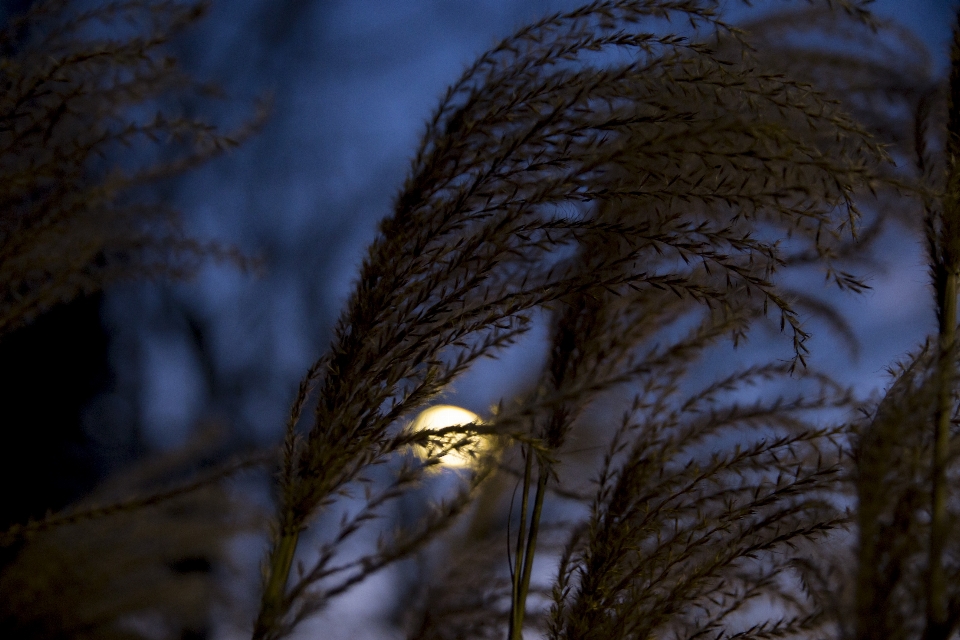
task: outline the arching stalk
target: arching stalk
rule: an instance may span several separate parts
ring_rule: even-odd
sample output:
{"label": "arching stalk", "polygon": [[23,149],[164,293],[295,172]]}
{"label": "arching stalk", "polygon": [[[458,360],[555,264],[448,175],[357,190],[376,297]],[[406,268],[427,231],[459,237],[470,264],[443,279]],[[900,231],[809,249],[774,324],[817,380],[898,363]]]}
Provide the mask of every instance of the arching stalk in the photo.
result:
{"label": "arching stalk", "polygon": [[947,145],[949,172],[937,245],[934,250],[934,271],[938,310],[939,337],[938,341],[937,386],[931,478],[931,516],[928,566],[925,640],[946,640],[951,632],[948,619],[947,584],[943,561],[949,530],[947,507],[947,466],[949,461],[950,425],[954,402],[957,313],[957,290],[960,267],[960,138],[960,26],[955,25],[950,80],[950,98]]}

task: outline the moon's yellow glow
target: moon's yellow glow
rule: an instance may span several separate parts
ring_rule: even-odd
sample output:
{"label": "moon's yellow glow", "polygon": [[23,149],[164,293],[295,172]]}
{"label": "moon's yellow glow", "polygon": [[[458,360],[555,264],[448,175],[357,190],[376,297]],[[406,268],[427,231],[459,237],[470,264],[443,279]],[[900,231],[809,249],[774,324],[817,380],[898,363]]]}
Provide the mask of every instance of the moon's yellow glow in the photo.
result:
{"label": "moon's yellow glow", "polygon": [[[412,428],[416,431],[426,429],[435,430],[458,425],[477,424],[481,423],[479,416],[465,409],[450,405],[438,405],[429,408],[420,413],[414,422]],[[483,438],[479,436],[471,437],[457,433],[444,437],[445,444],[451,445],[469,438],[467,444],[440,457],[440,464],[446,467],[461,468],[472,466],[475,462],[475,456],[487,448]],[[421,455],[426,455],[426,451],[421,451]]]}

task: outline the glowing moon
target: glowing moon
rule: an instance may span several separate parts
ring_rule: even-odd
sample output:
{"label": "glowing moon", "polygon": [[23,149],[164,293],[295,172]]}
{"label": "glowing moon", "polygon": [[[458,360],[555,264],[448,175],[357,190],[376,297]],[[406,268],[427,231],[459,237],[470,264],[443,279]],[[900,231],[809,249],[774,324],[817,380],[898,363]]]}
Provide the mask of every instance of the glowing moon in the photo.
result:
{"label": "glowing moon", "polygon": [[[412,425],[414,432],[426,429],[435,430],[448,427],[473,423],[478,424],[482,423],[479,416],[465,409],[450,405],[438,405],[429,408],[420,413]],[[481,452],[486,446],[481,437],[457,433],[444,437],[444,444],[449,446],[467,439],[468,443],[440,457],[440,464],[446,467],[461,468],[472,466],[475,462],[475,455]],[[426,455],[425,451],[421,450],[421,455]]]}

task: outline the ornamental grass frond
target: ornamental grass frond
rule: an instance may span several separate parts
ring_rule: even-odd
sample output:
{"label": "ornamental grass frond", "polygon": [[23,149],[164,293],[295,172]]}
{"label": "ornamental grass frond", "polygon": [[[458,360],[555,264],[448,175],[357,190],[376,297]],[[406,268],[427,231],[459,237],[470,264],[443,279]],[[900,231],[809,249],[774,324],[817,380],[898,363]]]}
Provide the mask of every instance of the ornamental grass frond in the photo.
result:
{"label": "ornamental grass frond", "polygon": [[180,70],[165,48],[167,42],[203,15],[205,4],[142,0],[131,0],[84,8],[64,0],[47,0],[11,22],[0,34],[0,260],[0,278],[5,284],[0,300],[0,334],[16,329],[50,307],[119,279],[167,275],[182,277],[194,273],[202,259],[212,258],[249,266],[250,262],[235,249],[190,238],[181,226],[178,213],[166,205],[148,202],[141,190],[144,185],[185,171],[235,146],[258,128],[266,113],[262,111],[228,135],[206,120],[179,114],[176,101],[209,92]]}
{"label": "ornamental grass frond", "polygon": [[[770,317],[789,336],[793,357],[786,365],[744,372],[742,379],[790,376],[804,369],[808,335],[790,298],[777,284],[777,272],[799,256],[814,256],[834,284],[857,291],[863,284],[833,264],[859,221],[859,200],[891,184],[885,149],[835,101],[813,86],[777,72],[754,50],[748,34],[723,21],[716,3],[707,1],[608,0],[553,15],[520,30],[480,57],[448,91],[429,123],[392,215],[381,223],[327,353],[308,372],[291,413],[277,488],[278,511],[255,638],[280,638],[302,617],[296,613],[313,588],[312,612],[324,604],[319,571],[290,576],[301,532],[343,492],[354,492],[374,464],[393,464],[413,413],[437,397],[480,357],[494,357],[528,332],[543,309],[554,319],[551,355],[535,392],[486,420],[484,428],[523,445],[525,456],[521,524],[511,582],[510,636],[520,638],[545,495],[567,435],[586,407],[606,393],[659,380],[679,381],[706,349]],[[767,584],[784,568],[773,559],[782,548],[818,536],[843,520],[825,495],[838,473],[832,430],[814,428],[797,415],[849,400],[817,375],[823,394],[750,405],[721,404],[706,414],[671,408],[676,386],[652,405],[665,412],[624,422],[626,460],[609,468],[586,531],[570,548],[566,594],[557,601],[550,628],[555,637],[610,633],[637,638],[681,621],[670,607],[696,602],[720,618],[736,596],[709,607],[704,600],[721,582],[738,594],[760,575]],[[797,608],[796,617],[742,631],[746,636],[789,635],[816,624],[815,615]],[[425,465],[402,463],[395,482],[411,486]],[[870,21],[857,3],[834,3],[856,20]],[[622,615],[642,610],[651,614],[624,627]],[[789,602],[792,586],[772,590],[779,601]],[[696,463],[697,445],[719,449]],[[373,508],[383,503],[376,492],[362,499]],[[652,495],[640,478],[657,478]],[[462,425],[462,433],[477,433],[478,425]],[[741,447],[725,447],[735,432]],[[468,481],[467,497],[483,471]]]}

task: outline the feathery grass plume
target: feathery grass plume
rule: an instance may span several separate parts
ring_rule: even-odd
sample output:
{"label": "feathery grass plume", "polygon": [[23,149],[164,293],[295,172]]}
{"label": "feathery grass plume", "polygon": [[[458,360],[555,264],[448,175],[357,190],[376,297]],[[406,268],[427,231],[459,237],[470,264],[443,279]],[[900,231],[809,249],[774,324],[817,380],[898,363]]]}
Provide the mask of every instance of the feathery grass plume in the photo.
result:
{"label": "feathery grass plume", "polygon": [[[107,638],[184,637],[206,634],[213,622],[211,612],[226,600],[223,575],[232,563],[226,543],[239,533],[253,529],[254,521],[248,505],[243,505],[218,486],[210,483],[167,499],[116,510],[104,517],[79,518],[31,532],[29,538],[21,539],[15,555],[5,558],[0,578],[0,634],[10,638]],[[110,479],[74,509],[95,509],[91,503],[118,503],[118,497],[134,492],[148,494],[196,464],[209,450],[209,443],[198,441],[193,447],[135,465]]]}
{"label": "feathery grass plume", "polygon": [[[854,482],[857,500],[858,541],[854,581],[856,618],[848,634],[860,638],[896,638],[949,637],[960,622],[960,590],[956,586],[960,571],[960,540],[949,531],[941,538],[937,561],[932,559],[934,528],[938,522],[954,523],[960,515],[956,493],[958,447],[952,435],[948,440],[946,450],[937,466],[938,419],[942,412],[943,393],[941,383],[944,370],[957,371],[956,357],[946,368],[941,357],[940,336],[935,337],[891,371],[896,377],[874,410],[865,410],[865,419],[857,428]],[[942,623],[931,609],[931,597],[938,588],[943,602]],[[957,392],[948,386],[950,423],[955,424]],[[941,513],[933,508],[939,482],[944,495]],[[945,581],[938,585],[930,567],[939,566]]]}
{"label": "feathery grass plume", "polygon": [[[448,431],[493,431],[525,442],[542,457],[539,485],[550,477],[549,460],[575,417],[597,394],[626,383],[678,375],[703,349],[725,335],[741,336],[751,323],[771,310],[792,338],[794,362],[755,375],[787,375],[804,359],[806,332],[772,277],[792,250],[803,248],[828,265],[830,239],[850,232],[857,221],[856,194],[878,186],[885,155],[870,135],[820,92],[760,65],[740,33],[722,21],[715,1],[608,0],[550,16],[514,34],[478,59],[446,93],[425,134],[392,216],[382,222],[330,347],[303,380],[289,419],[278,486],[278,511],[254,638],[279,638],[307,613],[323,606],[327,570],[306,569],[288,585],[300,535],[314,516],[364,477],[365,471],[395,455],[412,437],[402,433],[404,422],[480,357],[495,355],[529,329],[535,309],[559,308],[554,351],[541,394],[498,416],[491,426],[459,425]],[[711,564],[696,554],[666,569],[695,569],[704,575],[672,584],[699,596],[731,566],[743,571],[743,557],[762,553],[825,528],[836,519],[816,493],[835,469],[825,457],[817,464],[817,443],[832,434],[800,428],[787,436],[777,428],[798,425],[791,413],[813,408],[798,400],[755,407],[775,436],[704,463],[705,473],[671,458],[750,420],[732,408],[711,426],[689,426],[686,414],[672,418],[691,441],[666,439],[647,445],[664,461],[663,493],[650,498],[679,527],[703,507],[721,530],[743,534],[728,558]],[[579,558],[598,558],[596,548],[630,524],[641,487],[630,479],[651,474],[639,453],[602,489],[593,533]],[[467,491],[414,536],[415,544],[387,545],[388,553],[365,556],[356,566],[377,568],[424,543],[470,497]],[[365,497],[372,510],[412,485],[423,471],[407,464],[392,487]],[[518,565],[513,608],[520,612],[530,565]],[[591,598],[604,596],[583,592],[569,607],[598,614]],[[838,285],[858,290],[862,284],[843,271],[827,270]],[[532,562],[537,535],[533,517],[521,556]],[[611,579],[590,564],[579,584]],[[638,452],[646,432],[628,420],[623,434],[637,434]],[[717,541],[702,531],[688,541],[692,548]],[[713,494],[705,486],[737,477],[745,478]],[[696,328],[678,340],[674,334],[685,319]],[[866,20],[858,3],[835,3]],[[815,407],[833,403],[829,394],[812,396]],[[312,404],[313,414],[301,430],[301,414]],[[573,623],[558,613],[557,630]],[[342,529],[349,535],[362,521]],[[333,547],[320,555],[328,563]],[[795,495],[808,486],[812,496]],[[728,41],[739,43],[731,56]]]}
{"label": "feathery grass plume", "polygon": [[723,402],[724,393],[759,377],[784,375],[785,369],[771,366],[746,371],[710,386],[702,393],[687,399],[666,384],[645,398],[638,397],[612,444],[598,482],[598,491],[585,527],[574,534],[560,566],[546,635],[553,638],[732,637],[803,636],[820,628],[823,621],[815,602],[805,597],[799,575],[794,570],[795,557],[804,557],[802,548],[844,522],[845,514],[832,501],[840,476],[840,429],[818,429],[803,415],[813,410],[844,404],[848,399],[826,382],[820,393],[804,393],[746,404]]}
{"label": "feathery grass plume", "polygon": [[[52,306],[121,278],[191,275],[207,257],[250,264],[237,250],[188,237],[170,205],[151,202],[144,187],[155,181],[175,176],[231,148],[257,128],[264,114],[259,113],[226,135],[207,119],[180,115],[183,103],[211,91],[184,74],[165,44],[204,15],[204,3],[139,0],[88,3],[46,0],[4,24],[0,33],[0,215],[0,336],[13,340],[9,334]],[[249,460],[173,488],[94,506],[89,502],[0,533],[3,570],[0,576],[0,625],[4,637],[138,637],[144,634],[118,624],[129,614],[161,615],[172,622],[170,633],[203,627],[215,582],[207,569],[225,550],[221,545],[238,529],[227,517],[227,500],[212,484],[226,473],[252,464]]]}
{"label": "feathery grass plume", "polygon": [[203,15],[204,3],[134,0],[84,6],[64,0],[47,0],[9,23],[0,35],[0,211],[0,279],[5,285],[0,301],[0,332],[8,332],[53,305],[117,279],[161,275],[185,276],[196,270],[200,259],[211,257],[245,264],[236,250],[189,238],[180,226],[177,213],[163,204],[146,202],[136,188],[158,179],[178,174],[234,146],[260,124],[261,113],[227,136],[205,119],[177,115],[176,100],[202,94],[205,90],[182,72],[163,45]]}
{"label": "feathery grass plume", "polygon": [[164,637],[180,637],[186,633],[202,633],[213,623],[209,618],[213,603],[224,598],[217,573],[229,560],[223,542],[238,533],[238,527],[230,522],[232,507],[214,487],[152,509],[145,509],[59,528],[32,541],[0,575],[0,629],[7,638],[45,638],[136,639],[162,633]]}
{"label": "feathery grass plume", "polygon": [[65,526],[131,512],[181,498],[198,490],[205,490],[242,471],[259,467],[264,467],[275,461],[274,451],[269,453],[261,452],[243,455],[219,464],[212,468],[196,474],[188,479],[170,484],[159,490],[155,489],[151,491],[106,503],[91,505],[88,500],[82,505],[75,505],[56,513],[48,513],[45,517],[12,525],[0,534],[0,549],[15,547],[43,532]]}
{"label": "feathery grass plume", "polygon": [[921,542],[929,533],[929,523],[920,515],[929,510],[929,490],[931,447],[931,425],[937,394],[933,371],[935,367],[935,349],[928,344],[901,366],[892,385],[876,408],[866,413],[864,424],[860,425],[855,451],[858,543],[855,588],[856,624],[847,626],[849,635],[859,638],[919,638],[923,633],[924,607],[925,545]]}
{"label": "feathery grass plume", "polygon": [[[933,77],[929,57],[917,42],[901,31],[885,41],[872,39],[874,55],[857,59],[847,48],[811,57],[796,57],[790,68],[810,76],[818,75],[889,148],[900,163],[901,176],[920,179],[914,202],[894,197],[888,211],[900,210],[899,218],[913,226],[924,224],[938,329],[923,346],[891,371],[894,380],[883,397],[854,428],[857,434],[852,487],[857,498],[857,542],[849,588],[853,596],[838,609],[838,621],[845,636],[863,638],[949,638],[960,624],[960,592],[955,588],[960,574],[960,548],[953,532],[958,515],[956,487],[956,417],[957,413],[956,298],[958,259],[957,191],[960,186],[956,164],[957,138],[960,133],[958,37],[955,29],[949,78]],[[767,39],[789,42],[783,35],[796,30],[786,19]]]}
{"label": "feathery grass plume", "polygon": [[[815,4],[768,14],[740,25],[754,46],[756,57],[771,69],[800,81],[807,82],[837,101],[886,148],[896,162],[883,167],[884,172],[911,192],[917,191],[916,173],[928,181],[938,181],[943,171],[942,154],[937,153],[938,137],[929,135],[944,125],[946,109],[941,79],[935,75],[931,56],[924,43],[908,30],[894,22],[874,20],[865,21]],[[855,243],[845,242],[833,248],[833,254],[866,259],[870,253],[863,250],[864,245],[879,236],[887,223],[894,221],[914,231],[924,219],[916,200],[902,198],[902,190],[878,190],[878,199],[866,212],[866,223],[859,229]],[[800,255],[794,259],[803,262],[817,257]]]}
{"label": "feathery grass plume", "polygon": [[[960,570],[960,540],[953,533],[958,516],[956,419],[957,411],[957,364],[956,341],[958,276],[960,269],[960,178],[957,161],[960,132],[960,27],[955,26],[949,78],[946,83],[928,92],[914,110],[914,157],[926,189],[921,193],[938,332],[896,372],[896,378],[883,399],[860,428],[855,471],[859,525],[858,570],[856,577],[856,636],[864,638],[918,638],[944,640],[954,634],[960,624],[960,590],[956,589]],[[888,492],[880,493],[877,486],[890,487]]]}
{"label": "feathery grass plume", "polygon": [[[700,360],[690,359],[638,381],[643,391],[630,403],[598,477],[596,495],[578,496],[564,489],[545,499],[537,546],[551,564],[559,558],[559,577],[552,585],[533,582],[527,585],[523,630],[552,637],[737,637],[761,637],[768,632],[797,637],[829,625],[815,603],[804,595],[799,564],[809,553],[808,545],[847,520],[845,512],[835,504],[842,467],[837,460],[843,435],[840,429],[817,429],[809,418],[826,406],[849,406],[846,394],[824,378],[820,390],[804,386],[788,395],[737,403],[731,399],[758,385],[789,380],[795,390],[798,385],[788,373],[788,365],[762,365],[716,381],[688,395],[680,391],[683,373],[696,376]],[[511,585],[506,567],[479,560],[474,555],[495,548],[502,529],[478,541],[468,534],[449,541],[452,567],[423,588],[424,594],[408,638],[503,637],[503,627],[511,627]],[[562,481],[566,451],[554,452],[549,489]],[[570,437],[598,436],[585,428],[590,414],[572,426]],[[570,510],[571,499],[587,508]],[[586,510],[587,518],[570,520]]]}
{"label": "feathery grass plume", "polygon": [[766,64],[798,80],[806,81],[842,103],[853,117],[898,154],[903,154],[912,161],[916,143],[914,121],[918,105],[931,93],[937,93],[942,89],[934,75],[932,58],[924,42],[902,25],[874,18],[866,21],[818,4],[809,3],[766,14],[738,25],[747,34],[755,48],[754,54]]}

